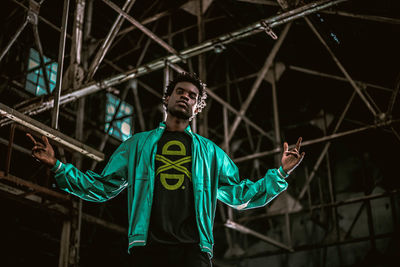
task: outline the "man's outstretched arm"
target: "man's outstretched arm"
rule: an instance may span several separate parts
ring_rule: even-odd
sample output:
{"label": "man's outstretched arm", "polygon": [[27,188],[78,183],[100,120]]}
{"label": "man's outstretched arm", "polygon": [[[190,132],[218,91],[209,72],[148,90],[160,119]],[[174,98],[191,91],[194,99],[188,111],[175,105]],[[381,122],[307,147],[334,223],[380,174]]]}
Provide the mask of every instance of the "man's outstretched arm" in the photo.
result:
{"label": "man's outstretched arm", "polygon": [[55,178],[59,188],[67,192],[75,195],[85,200],[97,202],[102,202],[114,197],[127,187],[127,168],[128,154],[123,143],[121,144],[111,157],[107,165],[101,174],[90,171],[83,173],[73,165],[68,163],[63,163],[57,160],[53,149],[46,136],[42,136],[43,143],[37,141],[29,134],[26,135],[33,141],[32,155],[33,157],[45,164],[55,173]]}
{"label": "man's outstretched arm", "polygon": [[285,180],[288,176],[300,163],[304,157],[304,153],[300,154],[301,138],[299,138],[294,149],[289,150],[286,141],[284,144],[284,149],[281,162],[283,164],[277,169],[269,169],[264,177],[255,182],[247,179],[240,180],[239,171],[237,167],[229,157],[225,154],[225,156],[220,163],[219,182],[217,198],[228,205],[237,209],[249,209],[264,206],[287,188],[287,183]]}

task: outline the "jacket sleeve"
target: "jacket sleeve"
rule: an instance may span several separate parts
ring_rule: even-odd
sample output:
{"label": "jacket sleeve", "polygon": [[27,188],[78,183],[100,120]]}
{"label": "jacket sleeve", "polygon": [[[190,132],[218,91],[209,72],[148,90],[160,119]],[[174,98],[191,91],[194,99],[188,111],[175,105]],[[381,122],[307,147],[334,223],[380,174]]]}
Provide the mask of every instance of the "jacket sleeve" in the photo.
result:
{"label": "jacket sleeve", "polygon": [[65,164],[58,161],[52,170],[55,174],[55,178],[58,185],[61,189],[88,201],[99,202],[103,202],[114,197],[127,187],[127,174],[128,152],[124,143],[122,143],[112,155],[106,166],[100,175],[90,170],[84,173],[71,164]]}
{"label": "jacket sleeve", "polygon": [[219,164],[219,178],[217,198],[226,204],[238,210],[249,209],[264,206],[267,204],[287,188],[288,184],[285,180],[288,176],[281,167],[278,169],[269,169],[264,177],[255,182],[248,180],[249,179],[240,180],[238,168],[230,158],[222,151],[218,157]]}

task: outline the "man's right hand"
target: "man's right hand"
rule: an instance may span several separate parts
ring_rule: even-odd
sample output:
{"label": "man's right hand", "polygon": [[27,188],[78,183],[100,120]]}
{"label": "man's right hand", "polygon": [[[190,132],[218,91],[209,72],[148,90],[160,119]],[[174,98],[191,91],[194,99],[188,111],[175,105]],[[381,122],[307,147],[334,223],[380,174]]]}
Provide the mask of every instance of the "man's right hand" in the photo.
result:
{"label": "man's right hand", "polygon": [[32,136],[32,135],[28,133],[25,135],[30,138],[34,145],[32,149],[32,156],[34,157],[51,168],[56,164],[57,160],[55,157],[55,153],[46,136],[42,136],[43,144],[41,142],[37,142]]}

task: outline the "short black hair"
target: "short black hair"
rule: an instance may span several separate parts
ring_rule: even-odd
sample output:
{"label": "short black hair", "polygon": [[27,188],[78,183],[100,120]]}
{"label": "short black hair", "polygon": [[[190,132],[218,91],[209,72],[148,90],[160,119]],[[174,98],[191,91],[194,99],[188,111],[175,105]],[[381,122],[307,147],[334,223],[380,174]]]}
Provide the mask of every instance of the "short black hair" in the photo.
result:
{"label": "short black hair", "polygon": [[207,97],[206,90],[206,84],[202,82],[199,78],[195,73],[185,72],[180,72],[176,77],[176,78],[169,82],[164,92],[163,101],[163,102],[165,109],[167,104],[165,101],[166,98],[171,95],[177,83],[182,82],[187,82],[191,83],[196,86],[199,91],[199,95],[197,101],[197,105],[198,113],[206,106],[206,102],[205,101]]}

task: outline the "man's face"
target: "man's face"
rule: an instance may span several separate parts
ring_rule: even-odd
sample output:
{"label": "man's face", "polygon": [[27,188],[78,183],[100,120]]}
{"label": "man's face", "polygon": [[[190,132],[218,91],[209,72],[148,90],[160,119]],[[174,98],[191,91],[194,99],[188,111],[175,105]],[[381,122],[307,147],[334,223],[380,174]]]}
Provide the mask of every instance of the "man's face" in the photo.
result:
{"label": "man's face", "polygon": [[196,113],[197,105],[197,100],[199,96],[199,91],[196,86],[189,82],[180,82],[176,84],[176,85],[171,95],[166,97],[167,107],[167,112],[174,116],[178,118],[187,120],[191,118]]}

